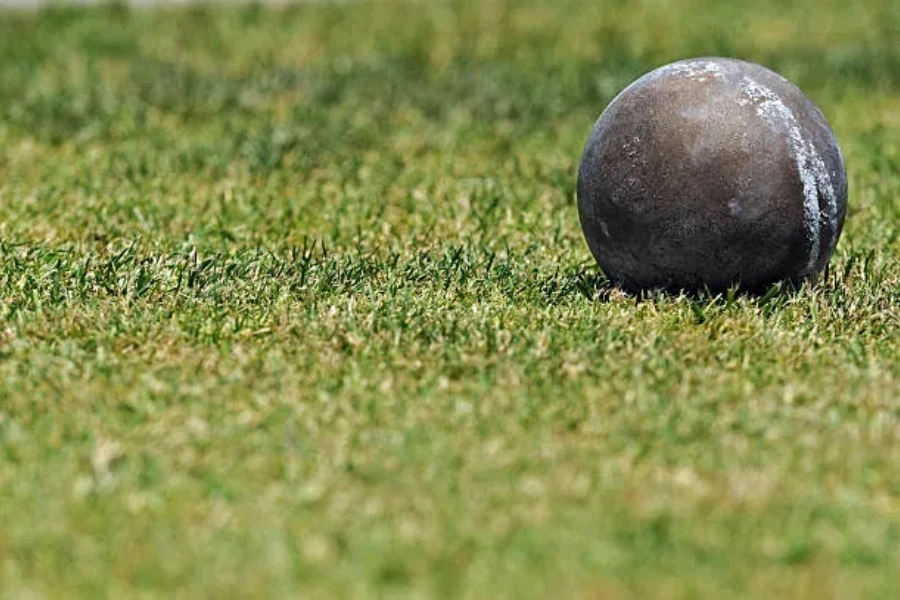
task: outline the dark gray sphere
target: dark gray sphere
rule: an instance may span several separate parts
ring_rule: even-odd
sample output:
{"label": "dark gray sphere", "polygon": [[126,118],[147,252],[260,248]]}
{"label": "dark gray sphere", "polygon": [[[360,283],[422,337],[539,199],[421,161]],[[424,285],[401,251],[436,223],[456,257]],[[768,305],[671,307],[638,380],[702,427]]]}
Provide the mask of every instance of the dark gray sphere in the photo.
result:
{"label": "dark gray sphere", "polygon": [[757,64],[725,58],[701,58],[681,61],[656,69],[631,84],[611,102],[594,126],[583,155],[578,178],[577,195],[581,223],[590,250],[611,282],[627,289],[721,290],[734,285],[755,291],[780,281],[795,283],[812,280],[825,268],[841,233],[846,210],[847,182],[841,151],[823,114],[798,88],[779,75]]}

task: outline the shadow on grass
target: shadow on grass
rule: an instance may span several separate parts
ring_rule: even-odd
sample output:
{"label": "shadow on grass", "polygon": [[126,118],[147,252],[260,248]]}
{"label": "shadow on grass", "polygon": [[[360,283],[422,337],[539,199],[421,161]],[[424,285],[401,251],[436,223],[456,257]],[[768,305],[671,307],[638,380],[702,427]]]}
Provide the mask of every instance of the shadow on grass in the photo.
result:
{"label": "shadow on grass", "polygon": [[806,291],[816,293],[833,294],[835,290],[843,285],[838,279],[844,279],[839,275],[832,275],[828,269],[816,283],[783,281],[761,288],[746,288],[736,285],[724,290],[715,290],[707,288],[679,288],[631,289],[614,284],[596,268],[581,266],[570,270],[563,279],[559,296],[569,297],[576,293],[590,302],[605,303],[627,299],[635,304],[650,303],[659,305],[685,301],[689,304],[697,324],[702,324],[721,311],[741,306],[754,306],[766,316],[778,313]]}
{"label": "shadow on grass", "polygon": [[[599,270],[581,266],[570,270],[564,279],[563,288],[570,292],[577,292],[585,298],[592,301],[607,302],[616,297],[627,297],[633,299],[636,303],[683,297],[695,302],[719,302],[732,303],[739,298],[752,300],[761,307],[783,300],[790,299],[807,286],[816,284],[799,284],[788,280],[762,287],[748,288],[736,284],[724,290],[705,287],[680,287],[676,286],[645,289],[620,285],[611,281]],[[821,281],[829,279],[827,270]]]}

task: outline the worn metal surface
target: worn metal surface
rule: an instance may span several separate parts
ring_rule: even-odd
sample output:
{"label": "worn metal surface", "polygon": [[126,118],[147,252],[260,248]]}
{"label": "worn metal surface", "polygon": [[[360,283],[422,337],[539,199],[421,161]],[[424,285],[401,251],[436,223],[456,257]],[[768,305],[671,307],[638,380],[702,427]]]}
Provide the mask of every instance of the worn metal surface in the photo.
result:
{"label": "worn metal surface", "polygon": [[616,284],[629,289],[664,288],[672,289],[723,288],[736,284],[752,290],[783,280],[795,283],[814,278],[824,269],[839,238],[846,210],[847,186],[842,156],[833,134],[820,110],[794,85],[765,67],[734,59],[706,58],[676,62],[649,73],[618,94],[597,121],[585,148],[578,177],[578,208],[588,245],[606,275]]}

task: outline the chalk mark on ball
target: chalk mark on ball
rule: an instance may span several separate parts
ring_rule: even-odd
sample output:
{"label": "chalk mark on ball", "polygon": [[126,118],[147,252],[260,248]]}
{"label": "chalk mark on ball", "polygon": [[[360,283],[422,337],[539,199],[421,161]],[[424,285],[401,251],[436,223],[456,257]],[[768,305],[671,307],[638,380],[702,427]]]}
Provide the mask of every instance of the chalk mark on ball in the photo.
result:
{"label": "chalk mark on ball", "polygon": [[[799,122],[793,112],[772,90],[745,74],[742,78],[742,88],[749,101],[741,99],[740,103],[744,105],[750,102],[756,105],[756,111],[770,126],[775,132],[787,131],[789,145],[803,187],[804,205],[804,222],[811,245],[809,259],[803,274],[807,276],[813,272],[821,255],[821,237],[822,217],[824,216],[833,233],[837,231],[837,201],[830,175],[824,162],[812,143],[803,137]],[[820,191],[825,201],[824,212],[821,206]]]}

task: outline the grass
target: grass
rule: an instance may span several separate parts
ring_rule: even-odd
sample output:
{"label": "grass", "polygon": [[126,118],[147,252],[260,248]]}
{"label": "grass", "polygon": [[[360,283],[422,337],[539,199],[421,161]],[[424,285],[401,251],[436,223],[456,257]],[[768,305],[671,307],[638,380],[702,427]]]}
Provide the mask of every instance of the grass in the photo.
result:
{"label": "grass", "polygon": [[[900,80],[900,5],[889,0],[744,3],[474,0],[470,2],[316,3],[279,8],[207,6],[136,10],[119,5],[0,14],[0,598],[340,596],[483,597],[892,597],[900,580]],[[694,55],[731,55],[761,62],[793,79],[823,107],[843,146],[852,191],[847,225],[827,277],[816,286],[753,297],[628,296],[608,288],[582,241],[573,197],[578,158],[593,121],[618,89],[656,65]]]}

